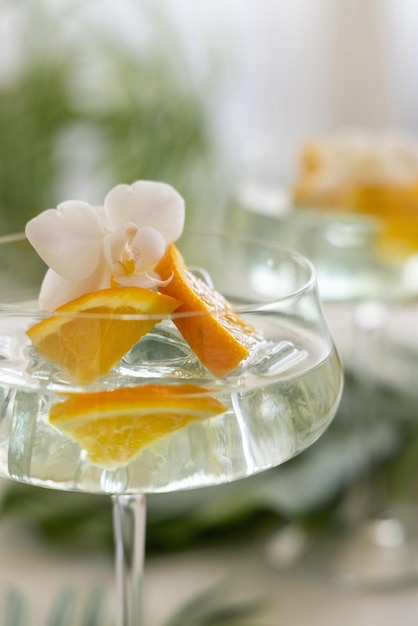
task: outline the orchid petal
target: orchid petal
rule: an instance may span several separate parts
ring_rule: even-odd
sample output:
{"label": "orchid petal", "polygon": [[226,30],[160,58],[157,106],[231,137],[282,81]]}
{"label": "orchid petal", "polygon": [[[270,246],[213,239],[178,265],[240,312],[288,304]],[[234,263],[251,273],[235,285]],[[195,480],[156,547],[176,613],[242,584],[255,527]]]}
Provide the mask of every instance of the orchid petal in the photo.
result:
{"label": "orchid petal", "polygon": [[103,232],[100,219],[96,210],[85,202],[73,201],[68,201],[58,205],[58,209],[50,209],[42,213],[28,222],[26,229],[26,236],[45,263],[58,274],[69,280],[83,280],[95,271],[100,261],[103,242]]}
{"label": "orchid petal", "polygon": [[101,225],[102,232],[106,232],[112,229],[107,213],[104,206],[98,205],[92,207]]}
{"label": "orchid petal", "polygon": [[84,280],[78,281],[73,281],[62,277],[50,268],[46,273],[42,284],[38,300],[38,304],[41,309],[53,311],[60,306],[86,293],[109,287],[110,283],[110,273],[106,271],[97,271],[91,276]]}
{"label": "orchid petal", "polygon": [[63,304],[79,296],[79,281],[75,282],[64,278],[49,268],[44,278],[39,295],[38,303],[41,309],[48,310],[54,310]]}
{"label": "orchid petal", "polygon": [[118,276],[117,279],[118,284],[122,286],[137,287],[147,288],[149,289],[157,286],[167,281],[161,281],[157,275],[152,273],[144,272],[139,274],[126,275]]}
{"label": "orchid petal", "polygon": [[161,259],[165,252],[166,248],[166,244],[161,233],[153,228],[149,227],[145,227],[139,229],[131,244],[135,254],[136,262],[136,272],[154,265]]}
{"label": "orchid petal", "polygon": [[138,181],[131,185],[118,185],[109,192],[105,200],[105,209],[114,228],[126,222],[132,222],[142,227],[149,226],[160,232],[167,244],[176,241],[180,236],[184,228],[185,211],[184,200],[176,190],[168,184],[149,181]]}
{"label": "orchid petal", "polygon": [[151,288],[155,286],[154,281],[147,276],[146,272],[141,274],[137,274],[125,275],[117,276],[117,283],[122,286],[133,287]]}
{"label": "orchid petal", "polygon": [[152,272],[146,272],[146,274],[150,281],[152,281],[153,285],[156,286],[163,286],[168,285],[171,281],[173,277],[174,273],[172,272],[170,276],[166,279],[165,280],[161,279],[159,274],[155,272],[151,271]]}
{"label": "orchid petal", "polygon": [[105,260],[109,268],[113,268],[116,263],[121,259],[124,251],[134,238],[139,228],[134,223],[126,223],[112,232],[105,235],[103,243],[103,251]]}

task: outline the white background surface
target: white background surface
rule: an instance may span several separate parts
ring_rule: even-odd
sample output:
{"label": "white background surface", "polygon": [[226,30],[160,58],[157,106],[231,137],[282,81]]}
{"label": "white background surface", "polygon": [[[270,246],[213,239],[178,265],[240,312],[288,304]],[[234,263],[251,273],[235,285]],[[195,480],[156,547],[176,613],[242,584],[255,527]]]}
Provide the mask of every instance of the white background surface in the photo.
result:
{"label": "white background surface", "polygon": [[[340,126],[366,126],[372,129],[397,127],[413,133],[418,133],[417,36],[418,4],[413,0],[263,0],[214,0],[204,3],[193,0],[124,0],[116,3],[111,0],[92,0],[80,3],[76,0],[37,0],[32,6],[44,7],[62,27],[64,21],[66,37],[82,46],[88,44],[89,27],[93,34],[97,28],[111,41],[117,40],[140,53],[147,46],[150,6],[156,15],[160,12],[173,24],[185,53],[185,61],[181,71],[197,82],[211,107],[220,147],[237,169],[245,167],[255,175],[260,168],[264,174],[285,177],[293,174],[295,151],[301,140],[313,133],[321,133]],[[3,2],[0,6],[0,36],[3,44],[0,62],[0,80],[9,80],[20,66],[22,50],[16,37],[28,7],[26,3]],[[157,27],[152,34],[162,46],[171,46]]]}

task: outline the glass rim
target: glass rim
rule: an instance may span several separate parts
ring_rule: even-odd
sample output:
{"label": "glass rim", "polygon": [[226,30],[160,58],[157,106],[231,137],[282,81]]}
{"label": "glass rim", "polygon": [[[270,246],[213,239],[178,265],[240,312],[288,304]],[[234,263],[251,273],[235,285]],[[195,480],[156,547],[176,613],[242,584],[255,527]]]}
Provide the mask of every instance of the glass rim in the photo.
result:
{"label": "glass rim", "polygon": [[[206,232],[185,229],[184,235],[229,239],[235,241],[254,245],[281,255],[296,264],[306,272],[306,278],[299,287],[275,298],[267,298],[233,306],[233,311],[239,314],[262,312],[266,312],[275,305],[299,298],[317,287],[317,277],[315,268],[312,262],[301,253],[289,247],[264,241],[258,238],[246,235],[214,231]],[[125,314],[109,313],[67,312],[58,310],[50,310],[42,309],[36,306],[28,306],[22,303],[2,302],[0,297],[0,315],[13,316],[33,316],[42,320],[52,316],[70,319],[84,318],[93,319],[148,320],[160,320],[177,319],[211,315],[215,315],[218,310],[220,315],[224,314],[225,309],[221,308],[208,311],[194,311],[163,313],[141,313]],[[25,242],[31,245],[24,232],[0,235],[0,246],[15,243]],[[36,301],[38,292],[32,296]],[[17,297],[19,292],[14,292]],[[36,250],[32,249],[36,256]],[[181,237],[179,241],[181,247]]]}

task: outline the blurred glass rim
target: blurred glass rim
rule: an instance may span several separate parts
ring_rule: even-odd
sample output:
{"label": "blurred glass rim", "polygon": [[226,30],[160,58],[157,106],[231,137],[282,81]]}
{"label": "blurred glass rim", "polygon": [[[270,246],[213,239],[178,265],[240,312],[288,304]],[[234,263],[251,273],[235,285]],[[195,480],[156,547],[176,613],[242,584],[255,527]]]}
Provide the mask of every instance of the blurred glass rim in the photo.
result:
{"label": "blurred glass rim", "polygon": [[[256,302],[251,302],[241,305],[233,306],[233,310],[240,314],[272,311],[282,303],[302,297],[317,288],[317,279],[315,267],[310,260],[298,252],[289,247],[279,246],[254,238],[242,235],[214,232],[205,233],[185,230],[183,236],[186,240],[188,235],[203,238],[229,239],[237,244],[243,244],[261,248],[281,257],[306,273],[306,278],[302,283],[300,287],[286,294],[271,299],[267,298]],[[167,320],[214,315],[216,311],[173,312],[169,314],[98,314],[77,312],[77,313],[43,310],[36,307],[0,301],[0,315],[13,316],[32,316],[42,319],[52,316],[56,317],[73,318],[134,320]],[[16,243],[30,243],[23,232],[0,236],[0,246]],[[225,310],[220,307],[219,312],[220,317],[225,314]],[[34,248],[32,253],[37,254]],[[192,271],[194,266],[190,264]]]}

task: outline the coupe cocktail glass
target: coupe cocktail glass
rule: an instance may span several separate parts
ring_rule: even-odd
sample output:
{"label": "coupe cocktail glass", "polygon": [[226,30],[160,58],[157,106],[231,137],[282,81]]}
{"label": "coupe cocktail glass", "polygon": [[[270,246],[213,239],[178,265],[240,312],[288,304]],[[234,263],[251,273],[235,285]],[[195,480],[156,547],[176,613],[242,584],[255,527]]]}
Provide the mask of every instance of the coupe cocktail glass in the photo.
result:
{"label": "coupe cocktail glass", "polygon": [[[0,476],[46,488],[109,495],[113,499],[117,586],[116,606],[118,626],[138,626],[143,623],[141,588],[143,567],[146,494],[189,489],[221,484],[244,478],[282,463],[306,449],[324,432],[337,410],[342,388],[342,374],[339,359],[322,312],[313,268],[307,260],[295,253],[249,239],[233,236],[184,233],[178,245],[191,271],[224,295],[245,322],[258,329],[261,339],[235,370],[222,377],[215,376],[204,367],[185,341],[174,323],[176,313],[154,318],[155,327],[135,344],[109,373],[87,384],[78,382],[59,366],[38,356],[25,332],[34,323],[52,315],[37,308],[37,297],[45,266],[23,235],[10,236],[0,239],[0,274],[1,290],[0,323]],[[148,385],[164,388],[166,413],[170,414],[170,402],[177,403],[179,387],[188,398],[211,398],[225,408],[212,417],[192,419],[189,425],[162,434],[138,449],[130,461],[119,465],[93,462],[88,449],[50,422],[51,408],[71,398],[84,399],[87,394],[100,396],[99,410],[106,411],[114,393],[126,388],[136,390]],[[93,316],[100,328],[103,320],[97,311]],[[202,313],[180,313],[184,320]],[[106,436],[112,438],[112,422],[108,422]],[[158,424],[159,414],[152,418]]]}

